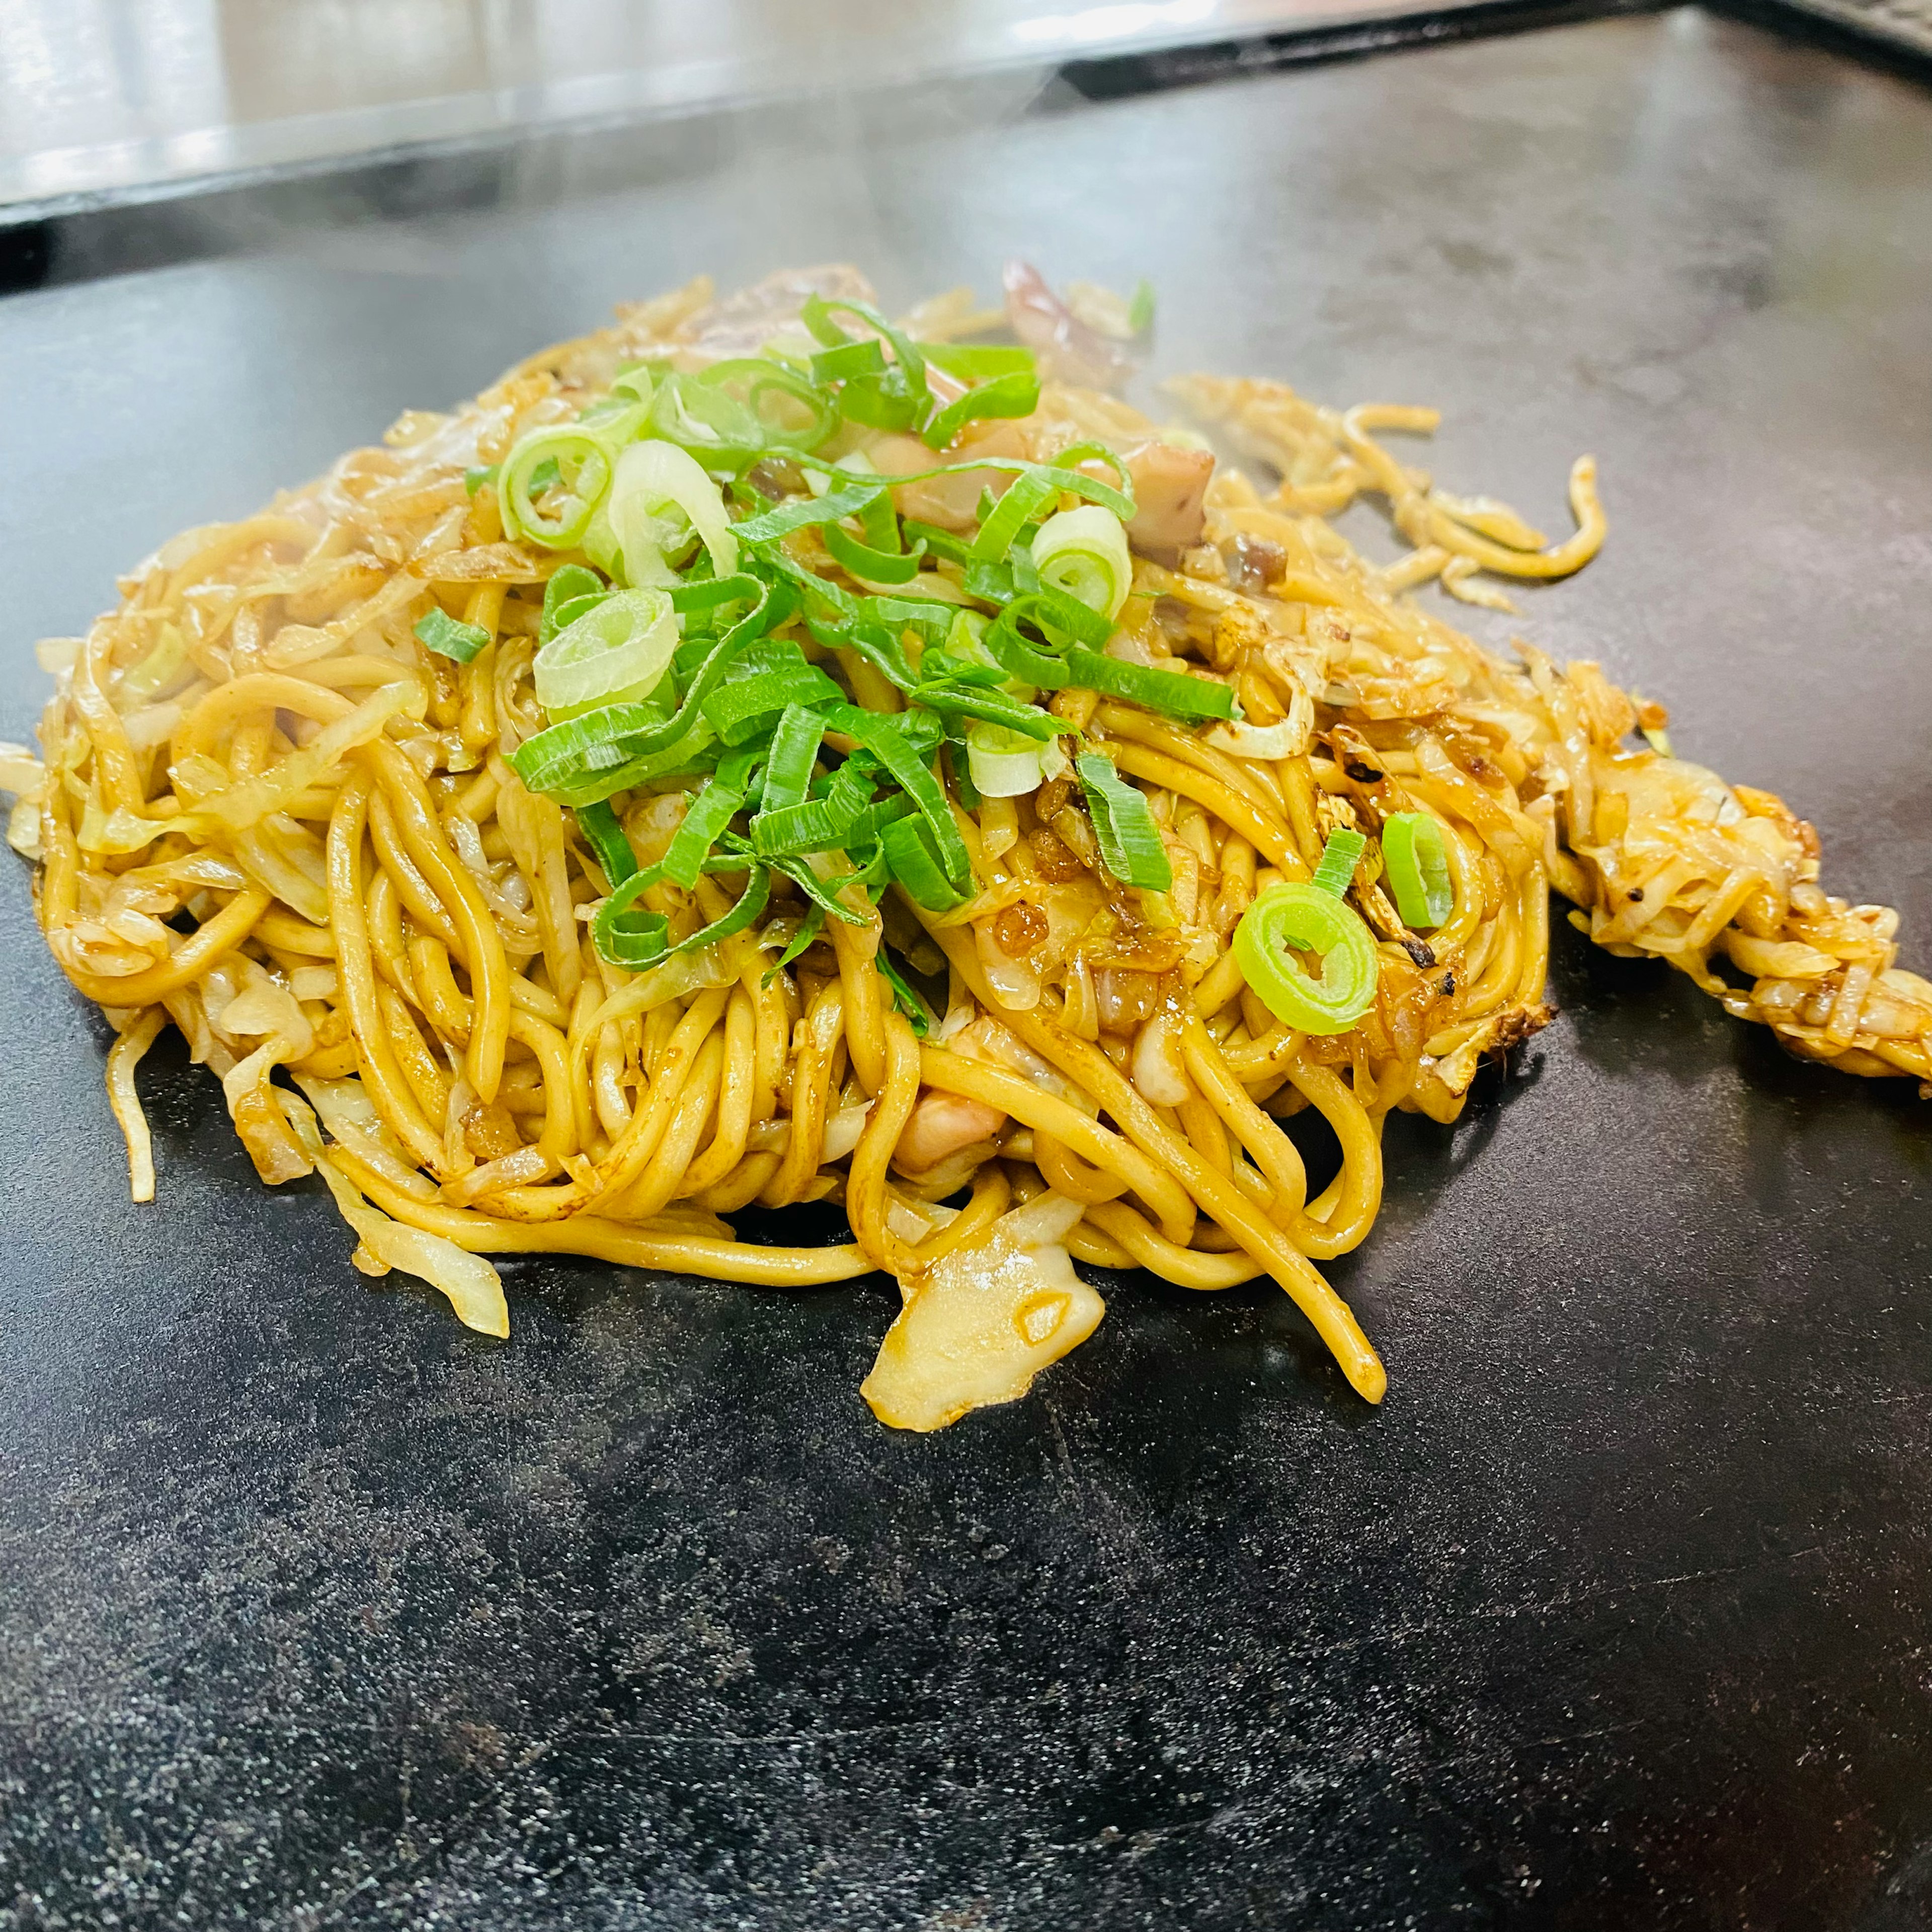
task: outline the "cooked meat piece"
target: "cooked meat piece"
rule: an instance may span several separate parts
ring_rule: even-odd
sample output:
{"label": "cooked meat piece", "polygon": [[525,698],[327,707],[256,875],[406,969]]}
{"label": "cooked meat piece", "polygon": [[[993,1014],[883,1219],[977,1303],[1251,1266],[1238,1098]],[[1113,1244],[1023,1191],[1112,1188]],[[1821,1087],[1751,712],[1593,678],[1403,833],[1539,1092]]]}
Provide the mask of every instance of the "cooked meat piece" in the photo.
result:
{"label": "cooked meat piece", "polygon": [[894,1164],[908,1175],[925,1174],[965,1148],[992,1140],[1006,1121],[1007,1115],[1000,1110],[970,1098],[929,1088],[921,1094],[902,1132],[893,1156]]}
{"label": "cooked meat piece", "polygon": [[1122,350],[1076,318],[1029,263],[1017,260],[1007,263],[1003,278],[1007,316],[1014,334],[1036,357],[1042,374],[1048,378],[1090,388],[1107,389],[1120,386],[1134,371],[1136,364]]}
{"label": "cooked meat piece", "polygon": [[[888,476],[914,472],[982,455],[1023,459],[1028,454],[1023,434],[1016,422],[1003,420],[970,426],[964,438],[942,456],[915,436],[896,434],[881,434],[871,442],[867,453],[880,472]],[[1012,480],[1010,472],[985,469],[929,478],[896,488],[892,495],[901,513],[948,530],[964,530],[974,523],[982,490],[1000,496]]]}
{"label": "cooked meat piece", "polygon": [[1133,489],[1137,510],[1126,526],[1130,539],[1138,549],[1173,552],[1199,543],[1204,528],[1204,497],[1216,460],[1211,452],[1189,448],[1156,439],[1127,453],[1125,459]]}

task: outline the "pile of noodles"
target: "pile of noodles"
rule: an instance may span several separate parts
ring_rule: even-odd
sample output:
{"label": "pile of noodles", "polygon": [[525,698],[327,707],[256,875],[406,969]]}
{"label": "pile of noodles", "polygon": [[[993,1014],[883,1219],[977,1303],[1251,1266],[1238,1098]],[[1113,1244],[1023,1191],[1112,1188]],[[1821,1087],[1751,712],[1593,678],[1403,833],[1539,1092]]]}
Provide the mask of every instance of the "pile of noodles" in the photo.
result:
{"label": "pile of noodles", "polygon": [[[1379,1395],[1382,1366],[1316,1264],[1363,1241],[1382,1198],[1382,1126],[1393,1108],[1455,1121],[1482,1061],[1543,1027],[1551,887],[1598,944],[1664,959],[1796,1052],[1856,1073],[1932,1076],[1932,985],[1894,966],[1895,913],[1826,896],[1814,831],[1777,799],[1670,755],[1660,707],[1627,697],[1593,664],[1496,658],[1406,594],[1429,579],[1473,602],[1501,602],[1490,579],[1550,578],[1586,562],[1604,532],[1587,458],[1570,479],[1576,532],[1555,547],[1502,505],[1448,495],[1376,438],[1432,427],[1432,411],[1316,407],[1278,382],[1185,378],[1174,398],[1278,482],[1216,466],[1191,522],[1184,486],[1206,446],[1093,388],[1053,381],[1024,421],[970,426],[964,445],[1041,459],[1082,440],[1140,452],[1142,502],[1178,478],[1178,523],[1136,550],[1134,590],[1108,650],[1133,662],[1191,659],[1234,682],[1244,722],[1202,730],[1086,690],[1053,702],[1145,796],[1174,873],[1165,895],[1123,886],[1106,870],[1077,785],[955,808],[976,890],[956,912],[934,916],[897,896],[774,968],[804,909],[780,886],[760,928],[635,975],[601,958],[586,925],[608,884],[568,811],[521,784],[508,756],[542,725],[531,681],[544,580],[562,560],[505,540],[494,496],[464,486],[530,424],[569,418],[626,358],[747,353],[799,298],[796,278],[718,303],[705,282],[624,313],[616,327],[537,356],[454,414],[416,413],[254,518],[184,532],[123,581],[120,608],[42,656],[60,680],[40,731],[44,764],[10,750],[0,778],[20,793],[11,842],[39,865],[38,914],[55,958],[116,1029],[106,1078],[142,1201],[154,1185],[134,1069],[167,1024],[221,1080],[235,1126],[266,1181],[320,1172],[358,1237],[356,1264],[430,1280],[473,1326],[508,1332],[501,1285],[482,1255],[546,1250],[747,1282],[821,1283],[884,1268],[908,1287],[1045,1192],[1072,1205],[1054,1224],[1074,1258],[1215,1289],[1271,1274],[1306,1312],[1357,1388]],[[1313,1037],[1281,1024],[1240,976],[1229,935],[1270,883],[1306,879],[1334,829],[1376,832],[1394,812],[1432,814],[1444,833],[1454,905],[1436,930],[1408,931],[1368,864],[1349,898],[1380,944],[1376,1001],[1349,1032]],[[734,1212],[818,1200],[843,1205],[850,1244],[784,1248],[734,1240]],[[1370,564],[1326,521],[1365,493],[1382,497],[1412,550],[1389,568]],[[616,801],[640,860],[662,853],[688,798],[673,785]],[[1283,1120],[1312,1107],[1340,1144],[1340,1172],[1314,1192]],[[874,966],[886,944],[933,990],[937,1024],[920,1040]],[[490,638],[466,664],[425,652],[411,628],[434,604]],[[799,634],[860,704],[889,706],[891,693]],[[680,932],[716,917],[730,897],[708,878],[673,914]],[[960,296],[927,305],[922,333],[984,326]]]}

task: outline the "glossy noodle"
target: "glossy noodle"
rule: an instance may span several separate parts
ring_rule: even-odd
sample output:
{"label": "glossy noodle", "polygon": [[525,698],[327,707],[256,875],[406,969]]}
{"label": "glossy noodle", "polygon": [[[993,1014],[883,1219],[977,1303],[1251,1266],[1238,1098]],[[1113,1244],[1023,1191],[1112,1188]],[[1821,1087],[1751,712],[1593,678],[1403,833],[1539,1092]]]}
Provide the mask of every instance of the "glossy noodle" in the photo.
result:
{"label": "glossy noodle", "polygon": [[[1372,1402],[1386,1379],[1375,1349],[1320,1268],[1368,1237],[1382,1196],[1382,1125],[1396,1108],[1454,1123],[1481,1066],[1544,1026],[1552,888],[1596,944],[1666,961],[1794,1052],[1858,1074],[1932,1077],[1932,986],[1894,965],[1894,913],[1827,896],[1814,831],[1776,798],[1673,756],[1661,706],[1617,689],[1596,664],[1492,655],[1415,598],[1420,585],[1506,608],[1504,583],[1566,574],[1596,554],[1606,528],[1588,458],[1569,478],[1574,530],[1552,542],[1504,505],[1440,490],[1407,453],[1432,411],[1316,407],[1278,382],[1192,376],[1169,386],[1194,428],[1165,430],[1104,388],[1131,366],[1114,310],[1074,311],[1016,268],[1000,315],[946,297],[889,334],[854,271],[779,278],[722,302],[701,282],[530,360],[454,414],[416,413],[253,518],[187,532],[124,580],[121,608],[42,658],[60,674],[40,746],[0,762],[52,956],[116,1030],[106,1077],[140,1201],[154,1192],[136,1069],[168,1024],[220,1080],[233,1124],[266,1182],[320,1172],[354,1234],[356,1267],[429,1280],[473,1328],[508,1333],[495,1254],[557,1252],[752,1284],[805,1286],[887,1270],[905,1299],[866,1392],[884,1420],[922,1428],[1018,1394],[1101,1319],[1101,1298],[1070,1264],[1142,1268],[1204,1291],[1272,1276]],[[564,584],[604,614],[589,662],[621,632],[637,685],[566,704]],[[850,1241],[792,1247],[736,1239],[735,1214],[814,1202],[843,1208]],[[1364,495],[1382,503],[1409,550],[1378,568],[1329,520]],[[1295,905],[1334,941],[1282,939],[1265,974],[1234,944]],[[1324,1121],[1340,1164],[1311,1180],[1294,1119]],[[759,675],[777,680],[784,708],[735,742]],[[1022,346],[975,358],[946,346],[1005,325]],[[1315,1023],[1343,998],[1342,956],[1366,961],[1358,1010]],[[748,418],[769,430],[762,452],[726,446]],[[608,770],[636,781],[584,802]]]}

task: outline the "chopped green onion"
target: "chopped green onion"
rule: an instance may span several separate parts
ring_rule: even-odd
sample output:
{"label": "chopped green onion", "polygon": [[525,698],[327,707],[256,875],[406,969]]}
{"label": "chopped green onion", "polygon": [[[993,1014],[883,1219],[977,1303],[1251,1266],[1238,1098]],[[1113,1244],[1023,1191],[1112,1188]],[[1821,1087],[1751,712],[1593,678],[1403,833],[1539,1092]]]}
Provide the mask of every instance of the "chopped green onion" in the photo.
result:
{"label": "chopped green onion", "polygon": [[874,307],[854,301],[826,298],[814,294],[802,305],[800,320],[819,341],[827,346],[838,346],[852,339],[832,316],[841,312],[854,316],[872,328],[892,348],[898,365],[910,382],[925,386],[925,362],[911,340]]}
{"label": "chopped green onion", "polygon": [[1051,740],[1044,743],[993,724],[980,724],[967,734],[966,748],[968,771],[973,784],[983,796],[1005,798],[1030,795],[1054,772],[1048,769],[1051,760],[1064,771],[1066,759]]}
{"label": "chopped green onion", "polygon": [[[633,971],[646,970],[672,956],[705,950],[752,926],[769,902],[770,874],[752,866],[743,893],[730,911],[674,946],[668,943],[668,921],[660,914],[637,914],[630,910],[642,893],[661,880],[662,868],[655,866],[634,874],[606,899],[591,922],[593,940],[602,956],[614,965]],[[716,869],[740,870],[741,866],[727,861]]]}
{"label": "chopped green onion", "polygon": [[610,394],[648,407],[652,398],[655,386],[652,366],[640,359],[621,365],[611,384]]}
{"label": "chopped green onion", "polygon": [[804,918],[765,977],[766,985],[778,971],[790,964],[814,943],[823,928],[826,914],[824,908],[814,902],[808,905]]}
{"label": "chopped green onion", "polygon": [[727,758],[691,802],[658,868],[660,876],[688,890],[694,887],[717,840],[746,802],[754,754],[741,751]]}
{"label": "chopped green onion", "polygon": [[752,823],[753,848],[760,856],[769,859],[839,849],[871,800],[872,786],[868,774],[857,767],[856,760],[850,760],[836,772],[824,795],[763,811]]}
{"label": "chopped green onion", "polygon": [[876,310],[862,303],[826,298],[814,294],[802,304],[800,320],[817,340],[836,353],[854,346],[855,340],[833,318],[838,311],[853,315],[868,326],[892,348],[895,361],[871,374],[854,374],[844,381],[838,394],[838,409],[850,420],[877,428],[896,430],[917,427],[929,415],[932,401],[923,358],[912,342]]}
{"label": "chopped green onion", "polygon": [[463,664],[469,664],[490,640],[490,633],[481,627],[453,619],[440,607],[434,607],[413,626],[413,634],[426,649]]}
{"label": "chopped green onion", "polygon": [[560,631],[537,652],[532,665],[537,698],[552,722],[561,722],[603,706],[642,704],[652,695],[668,671],[678,640],[677,620],[670,598],[662,590],[622,591],[596,599],[586,614]]}
{"label": "chopped green onion", "polygon": [[1036,364],[1033,352],[1024,347],[966,344],[921,344],[918,346],[926,362],[961,382],[973,382],[1016,374],[1036,374]]}
{"label": "chopped green onion", "polygon": [[[800,457],[816,448],[837,424],[837,411],[829,398],[800,374],[779,362],[760,358],[740,358],[716,363],[699,374],[665,371],[658,379],[648,414],[651,434],[685,449],[713,470],[740,472],[770,453]],[[766,394],[781,395],[806,412],[809,419],[802,425],[775,422],[760,406]],[[742,397],[733,392],[734,386],[745,388]]]}
{"label": "chopped green onion", "polygon": [[548,644],[557,632],[574,622],[610,592],[604,580],[594,572],[580,565],[566,564],[554,573],[546,583],[538,634],[540,644]]}
{"label": "chopped green onion", "polygon": [[1103,755],[1088,752],[1076,759],[1076,769],[1091,814],[1102,859],[1109,872],[1126,885],[1161,892],[1169,890],[1174,880],[1172,866],[1144,795],[1120,777],[1111,760]]}
{"label": "chopped green onion", "polygon": [[879,594],[866,599],[861,608],[861,614],[898,634],[909,629],[916,632],[928,649],[943,644],[960,607],[933,598],[894,596]]}
{"label": "chopped green onion", "polygon": [[1328,834],[1312,877],[1313,885],[1338,898],[1346,897],[1357,866],[1366,846],[1366,839],[1359,831],[1339,826]]}
{"label": "chopped green onion", "polygon": [[[1280,1022],[1306,1033],[1329,1036],[1347,1031],[1366,1013],[1375,1000],[1379,962],[1366,925],[1345,904],[1313,884],[1297,882],[1272,886],[1251,905],[1235,929],[1232,950],[1248,985]],[[1320,961],[1321,976],[1312,977],[1293,956],[1298,952],[1315,954]]]}
{"label": "chopped green onion", "polygon": [[472,500],[483,488],[494,483],[498,473],[498,465],[474,466],[466,468],[464,473],[464,485],[466,495]]}
{"label": "chopped green onion", "polygon": [[1144,278],[1139,281],[1130,302],[1127,322],[1132,335],[1137,337],[1145,334],[1153,324],[1156,312],[1156,291],[1150,281]]}
{"label": "chopped green onion", "polygon": [[880,374],[887,368],[882,344],[876,338],[846,341],[836,346],[814,353],[810,360],[811,376],[815,382],[824,383]]}
{"label": "chopped green onion", "polygon": [[668,558],[682,552],[693,533],[703,540],[717,579],[729,578],[737,568],[738,543],[721,491],[693,456],[674,442],[651,438],[626,448],[619,459],[611,490],[608,514],[622,549],[626,576],[633,585],[663,584],[674,580]]}
{"label": "chopped green onion", "polygon": [[1031,415],[1038,405],[1041,388],[1038,376],[1030,370],[995,376],[969,388],[967,392],[937,412],[921,432],[923,441],[934,450],[942,450],[951,444],[968,422],[994,418],[1016,418]]}
{"label": "chopped green onion", "polygon": [[824,720],[803,705],[793,703],[782,713],[766,753],[766,767],[760,805],[765,812],[798,803],[806,799],[814,766],[824,735]]}
{"label": "chopped green onion", "polygon": [[849,734],[858,745],[872,753],[916,805],[929,834],[932,847],[946,879],[957,893],[962,895],[972,883],[970,860],[952,815],[952,808],[938,783],[924,764],[910,733],[911,721],[923,714],[916,712],[890,717],[870,713],[842,703],[825,713],[828,728]]}
{"label": "chopped green onion", "polygon": [[1128,699],[1168,716],[1187,720],[1230,719],[1234,715],[1234,694],[1231,686],[1215,680],[1126,662],[1077,646],[1066,652],[1067,684]]}
{"label": "chopped green onion", "polygon": [[802,527],[833,524],[847,516],[859,514],[886,493],[886,482],[882,478],[874,481],[860,481],[838,486],[818,499],[798,498],[746,519],[735,526],[735,535],[742,543],[764,545]]}
{"label": "chopped green onion", "polygon": [[527,740],[509,760],[526,787],[574,808],[646,781],[646,776],[668,776],[688,765],[652,766],[658,754],[687,760],[712,734],[702,719],[702,710],[739,655],[768,622],[772,597],[769,586],[749,574],[680,586],[670,593],[674,608],[690,616],[741,602],[751,608],[712,646],[692,677],[676,712],[668,720],[654,705],[610,705],[552,726]]}
{"label": "chopped green onion", "polygon": [[930,554],[964,566],[971,560],[970,542],[956,534],[908,517],[902,520],[903,532],[907,540],[923,543]]}
{"label": "chopped green onion", "polygon": [[727,746],[742,746],[777,721],[789,706],[838,704],[845,694],[829,676],[800,658],[799,662],[723,683],[707,700],[701,715]]}
{"label": "chopped green onion", "polygon": [[574,814],[578,829],[590,845],[610,887],[614,890],[639,869],[634,853],[608,802],[600,800],[578,808]]}
{"label": "chopped green onion", "polygon": [[1075,728],[1038,706],[1012,698],[1003,692],[955,682],[927,681],[914,686],[910,695],[914,703],[942,714],[956,730],[958,718],[970,718],[988,727],[1043,745]]}
{"label": "chopped green onion", "polygon": [[1400,916],[1411,928],[1419,930],[1437,928],[1446,920],[1454,904],[1454,890],[1442,826],[1432,814],[1424,812],[1393,814],[1384,823],[1381,841],[1386,877]]}
{"label": "chopped green onion", "polygon": [[867,915],[846,904],[842,895],[848,886],[862,886],[866,883],[856,872],[846,872],[823,879],[813,865],[813,855],[775,856],[769,862],[770,870],[790,880],[812,904],[847,925],[862,923]]}
{"label": "chopped green onion", "polygon": [[883,946],[874,956],[878,970],[892,990],[895,1004],[910,1022],[916,1037],[922,1040],[928,1036],[934,1024],[934,1016],[923,999],[898,970]]}
{"label": "chopped green onion", "polygon": [[1060,494],[1050,470],[1036,470],[1016,478],[981,518],[980,530],[971,545],[971,554],[976,560],[997,561],[1004,558],[1027,524],[1034,520]]}
{"label": "chopped green onion", "polygon": [[[761,357],[728,358],[711,364],[694,379],[698,385],[742,408],[760,445],[760,454],[809,454],[838,427],[838,412],[832,400],[815,382],[785,364]],[[762,406],[767,396],[783,398],[805,412],[808,418],[803,424],[777,422]],[[739,384],[744,387],[742,398],[732,392]]]}
{"label": "chopped green onion", "polygon": [[[599,502],[610,487],[614,466],[607,446],[598,436],[580,428],[554,425],[538,428],[520,437],[500,470],[497,481],[500,515],[506,532],[556,550],[575,548],[582,539]],[[562,494],[554,515],[538,508],[532,500],[544,464],[555,461]]]}
{"label": "chopped green onion", "polygon": [[821,537],[833,560],[858,580],[900,585],[910,583],[917,573],[926,549],[922,542],[904,555],[888,553],[860,543],[835,523],[828,523],[822,529]]}
{"label": "chopped green onion", "polygon": [[1042,584],[1058,589],[1111,620],[1118,615],[1131,589],[1132,566],[1126,532],[1120,518],[1103,507],[1090,503],[1052,515],[1042,524],[1030,544],[1032,560]]}
{"label": "chopped green onion", "polygon": [[965,894],[951,884],[934,839],[928,820],[918,815],[893,820],[880,828],[880,843],[895,880],[919,906],[929,911],[945,911],[960,903]]}

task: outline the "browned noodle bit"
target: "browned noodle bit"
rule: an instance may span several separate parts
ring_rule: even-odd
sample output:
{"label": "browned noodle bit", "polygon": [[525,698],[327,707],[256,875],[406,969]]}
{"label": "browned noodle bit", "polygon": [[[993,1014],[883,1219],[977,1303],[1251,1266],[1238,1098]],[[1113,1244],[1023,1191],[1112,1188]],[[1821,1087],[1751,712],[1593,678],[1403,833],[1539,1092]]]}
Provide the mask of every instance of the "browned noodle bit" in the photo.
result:
{"label": "browned noodle bit", "polygon": [[[1414,597],[1418,586],[1507,608],[1498,579],[1549,580],[1587,564],[1606,531],[1591,458],[1570,472],[1571,532],[1554,543],[1504,503],[1445,490],[1397,450],[1436,416],[1406,405],[1325,409],[1277,382],[1186,376],[1169,392],[1256,471],[1101,391],[1070,386],[1065,355],[946,347],[990,321],[963,291],[920,306],[925,440],[847,401],[910,370],[862,275],[840,266],[779,276],[724,301],[702,280],[530,359],[457,410],[416,412],[253,518],[186,532],[137,568],[86,638],[42,646],[57,681],[34,754],[0,747],[13,844],[37,864],[36,911],[53,958],[116,1028],[106,1078],[140,1202],[156,1190],[136,1070],[168,1024],[214,1073],[258,1172],[272,1184],[320,1170],[354,1234],[357,1268],[422,1276],[476,1329],[506,1335],[508,1304],[489,1255],[555,1252],[774,1287],[893,1275],[902,1305],[864,1392],[884,1420],[925,1429],[1012,1396],[1093,1329],[1102,1304],[1071,1264],[1145,1268],[1202,1291],[1273,1277],[1307,1316],[1354,1390],[1379,1401],[1384,1365],[1318,1266],[1368,1237],[1383,1194],[1382,1126],[1395,1109],[1454,1123],[1480,1066],[1545,1025],[1550,892],[1598,945],[1664,960],[1795,1052],[1854,1073],[1932,1078],[1932,984],[1897,965],[1896,914],[1827,896],[1816,833],[1778,798],[1675,756],[1661,706],[1621,691],[1594,662],[1492,654]],[[646,686],[565,701],[548,640],[580,610],[658,611],[650,586],[758,567],[768,580],[818,579],[826,608],[876,611],[884,641],[781,612],[760,646],[820,709],[785,777],[777,719],[620,787],[599,818],[545,776],[532,740]],[[758,814],[824,811],[877,748],[867,721],[927,704],[911,674],[956,676],[963,652],[1040,730],[1002,746],[951,717],[890,774],[910,818],[838,820],[880,855],[854,879],[838,844],[760,845]],[[1029,640],[986,563],[1024,562],[1102,621],[1061,686],[1034,689],[1000,651],[1068,650],[1045,620]],[[704,397],[714,424],[755,409],[775,441],[724,496],[690,453]],[[816,1202],[843,1209],[851,1240],[820,1247],[737,1239],[729,1216]],[[1330,520],[1364,495],[1380,500],[1408,551],[1376,567]],[[1257,965],[1267,910],[1293,902],[1330,935]],[[726,804],[698,867],[670,860],[712,770]],[[1312,1109],[1340,1147],[1339,1171],[1311,1183],[1291,1123]],[[662,492],[643,524],[610,510],[630,465]],[[1023,341],[1055,297],[1015,274]],[[780,402],[739,400],[759,356]],[[728,794],[730,746],[749,742],[743,789]],[[813,443],[783,413],[823,408]]]}

